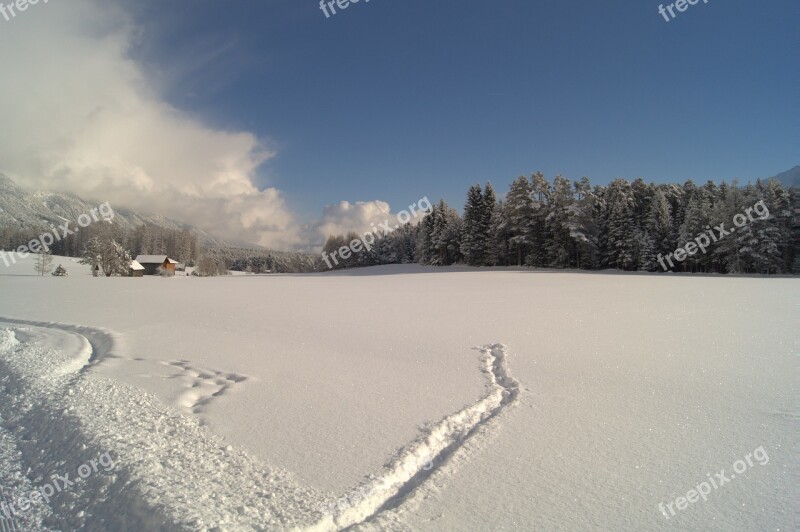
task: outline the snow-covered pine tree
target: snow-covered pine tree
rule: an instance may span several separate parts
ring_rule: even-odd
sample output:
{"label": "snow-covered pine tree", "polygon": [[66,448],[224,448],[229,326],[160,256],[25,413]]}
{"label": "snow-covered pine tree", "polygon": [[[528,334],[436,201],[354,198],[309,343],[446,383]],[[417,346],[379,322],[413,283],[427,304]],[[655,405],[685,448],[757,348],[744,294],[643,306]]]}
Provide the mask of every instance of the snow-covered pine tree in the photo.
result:
{"label": "snow-covered pine tree", "polygon": [[516,264],[520,267],[532,248],[533,205],[531,184],[525,176],[519,176],[512,184],[506,197],[505,208],[509,237],[512,253],[516,254]]}
{"label": "snow-covered pine tree", "polygon": [[[709,206],[708,211],[706,211],[705,216],[707,222],[706,231],[715,220],[713,215],[718,205],[723,203],[720,187],[713,181],[709,180],[702,188],[705,199]],[[699,254],[698,259],[698,263],[702,271],[707,272],[711,272],[720,271],[720,267],[717,263],[713,254],[713,241],[711,247],[707,250],[705,254]]]}
{"label": "snow-covered pine tree", "polygon": [[574,182],[574,192],[575,200],[568,211],[568,225],[571,239],[574,243],[575,254],[574,267],[584,269],[589,269],[595,266],[597,251],[597,226],[595,217],[598,207],[598,199],[594,193],[588,177],[583,177],[580,181]]}
{"label": "snow-covered pine tree", "polygon": [[607,188],[605,192],[606,198],[606,265],[610,267],[625,270],[634,270],[638,265],[638,259],[637,250],[638,246],[637,229],[635,216],[636,212],[635,200],[630,183],[623,179],[615,179]]}
{"label": "snow-covered pine tree", "polygon": [[417,246],[417,256],[422,259],[422,264],[439,265],[449,265],[461,260],[461,244],[462,220],[456,211],[448,206],[443,199],[438,204],[434,205],[430,214],[425,217],[420,225],[420,231]]}
{"label": "snow-covered pine tree", "polygon": [[434,236],[438,253],[437,265],[449,265],[462,261],[461,250],[462,220],[455,209],[450,208],[444,200],[440,200],[438,207],[441,214],[440,221],[440,225],[435,229]]}
{"label": "snow-covered pine tree", "polygon": [[674,212],[675,218],[673,225],[675,232],[674,237],[677,243],[680,235],[680,228],[683,224],[689,203],[693,196],[697,192],[697,187],[691,179],[685,182],[681,189],[680,200],[680,204],[677,210]]}
{"label": "snow-covered pine tree", "polygon": [[434,265],[446,265],[446,213],[449,208],[443,199],[440,202],[434,206],[429,216],[432,224],[431,231],[429,235],[429,264]]}
{"label": "snow-covered pine tree", "polygon": [[770,179],[764,184],[764,200],[770,214],[769,225],[775,228],[770,234],[772,241],[778,249],[780,257],[776,257],[769,266],[770,272],[781,273],[790,273],[793,267],[794,257],[794,250],[793,246],[795,218],[794,203],[791,192],[784,187],[778,180]]}
{"label": "snow-covered pine tree", "polygon": [[511,236],[509,231],[507,209],[505,202],[499,200],[493,210],[490,223],[489,260],[489,265],[494,265],[507,266],[511,264],[511,247],[510,240]]}
{"label": "snow-covered pine tree", "polygon": [[542,172],[536,172],[531,176],[530,185],[531,212],[530,229],[530,250],[526,257],[526,264],[538,267],[546,267],[548,263],[548,242],[550,237],[548,233],[547,220],[550,213],[550,197],[551,193],[550,184]]}
{"label": "snow-covered pine tree", "polygon": [[432,264],[434,253],[434,248],[431,241],[433,232],[435,216],[437,211],[436,205],[434,205],[430,213],[418,224],[415,251],[415,261],[420,264]]}
{"label": "snow-covered pine tree", "polygon": [[[708,198],[706,192],[702,189],[697,189],[687,204],[684,220],[679,231],[679,245],[683,246],[687,243],[692,242],[699,236],[705,232],[711,221],[708,217],[711,211],[711,203]],[[709,261],[704,260],[705,256],[699,249],[693,255],[687,256],[683,264],[683,270],[695,272],[698,271],[705,271],[704,265]]]}
{"label": "snow-covered pine tree", "polygon": [[742,212],[744,207],[742,191],[735,180],[730,187],[724,183],[720,188],[721,200],[715,207],[713,213],[714,220],[710,226],[715,238],[719,238],[711,252],[715,263],[719,264],[723,272],[732,273],[738,273],[743,271],[743,265],[739,256],[738,244],[735,237],[735,232],[722,238],[716,228],[722,223],[728,232],[732,227],[731,221],[735,214]]}
{"label": "snow-covered pine tree", "polygon": [[329,269],[341,269],[345,267],[346,263],[339,256],[339,251],[345,244],[345,238],[341,235],[330,235],[327,239],[323,247],[323,257],[328,258],[320,266],[323,271]]}
{"label": "snow-covered pine tree", "polygon": [[482,260],[481,265],[488,266],[493,263],[491,248],[491,233],[492,219],[497,202],[496,194],[491,183],[487,182],[484,188],[483,195],[483,203],[481,207],[481,214],[482,220],[481,229],[483,237],[483,241]]}
{"label": "snow-covered pine tree", "polygon": [[[550,237],[546,242],[547,262],[548,267],[562,268],[573,267],[576,255],[575,246],[570,228],[570,211],[575,201],[570,180],[559,175],[555,177],[552,189],[549,195],[548,215],[545,221],[546,234]],[[538,203],[535,198],[534,204]]]}
{"label": "snow-covered pine tree", "polygon": [[[742,273],[755,272],[761,263],[757,257],[758,239],[751,224],[747,223],[741,227],[737,227],[729,222],[725,226],[732,233],[724,237],[723,242],[730,245],[727,261],[730,273]],[[745,208],[754,206],[760,199],[757,189],[749,183],[741,191],[741,204],[728,220],[734,219],[738,216],[744,216]]]}
{"label": "snow-covered pine tree", "polygon": [[655,240],[652,236],[647,228],[643,231],[637,229],[637,237],[639,240],[638,248],[639,252],[639,256],[638,269],[644,271],[652,272],[658,270],[661,266],[658,260],[657,253],[655,250]]}
{"label": "snow-covered pine tree", "polygon": [[116,276],[128,276],[130,265],[132,261],[132,258],[129,252],[121,245],[112,239],[109,248],[110,260],[104,268],[107,276],[111,275]]}
{"label": "snow-covered pine tree", "polygon": [[780,211],[780,200],[772,190],[768,190],[768,185],[759,179],[754,187],[755,201],[747,207],[750,211],[748,218],[754,219],[748,223],[748,229],[752,233],[753,239],[751,244],[753,261],[752,266],[754,273],[781,273],[783,265],[783,256],[781,246],[782,235],[780,224],[774,213]]}
{"label": "snow-covered pine tree", "polygon": [[488,233],[488,229],[485,225],[485,206],[483,192],[480,185],[473,185],[468,189],[467,200],[464,208],[463,231],[461,242],[461,252],[466,263],[473,266],[479,266],[485,264]]}
{"label": "snow-covered pine tree", "polygon": [[367,250],[366,245],[361,253],[363,257],[359,256],[358,267],[375,265],[396,264],[401,263],[402,240],[399,234],[399,229],[379,239],[372,245],[372,250]]}
{"label": "snow-covered pine tree", "polygon": [[[372,265],[365,262],[365,257],[364,255],[365,251],[363,248],[356,252],[349,250],[346,254],[348,258],[343,258],[346,267],[356,267],[362,265]],[[344,238],[345,246],[349,247],[354,240],[359,240],[359,235],[353,231],[349,231]]]}
{"label": "snow-covered pine tree", "polygon": [[97,237],[93,237],[87,244],[82,258],[80,263],[89,265],[93,268],[99,265],[107,277],[114,276],[126,276],[132,259],[129,252],[114,240],[109,238],[101,239]]}
{"label": "snow-covered pine tree", "polygon": [[[672,216],[670,204],[662,188],[658,187],[655,191],[650,206],[647,218],[645,232],[648,239],[649,253],[653,256],[653,260],[657,260],[658,255],[666,256],[675,249],[671,238],[672,228]],[[652,271],[649,267],[647,271]]]}

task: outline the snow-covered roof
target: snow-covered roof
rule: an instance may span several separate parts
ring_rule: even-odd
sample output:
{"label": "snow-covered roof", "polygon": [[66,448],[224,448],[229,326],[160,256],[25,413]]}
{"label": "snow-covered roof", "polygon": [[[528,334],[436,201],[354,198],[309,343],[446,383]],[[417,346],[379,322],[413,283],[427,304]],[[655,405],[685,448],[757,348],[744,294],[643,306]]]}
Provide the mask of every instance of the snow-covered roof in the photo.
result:
{"label": "snow-covered roof", "polygon": [[132,260],[130,264],[130,269],[136,271],[146,269],[136,260]]}
{"label": "snow-covered roof", "polygon": [[135,260],[142,264],[163,264],[167,259],[167,255],[138,255]]}
{"label": "snow-covered roof", "polygon": [[166,259],[168,260],[170,264],[179,264],[178,262],[172,259]]}

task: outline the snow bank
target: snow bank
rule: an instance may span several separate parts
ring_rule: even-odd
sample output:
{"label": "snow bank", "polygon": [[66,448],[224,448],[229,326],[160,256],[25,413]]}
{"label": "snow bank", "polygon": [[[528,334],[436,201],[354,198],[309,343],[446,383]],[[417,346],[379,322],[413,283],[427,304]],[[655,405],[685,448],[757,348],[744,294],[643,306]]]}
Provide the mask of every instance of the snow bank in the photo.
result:
{"label": "snow bank", "polygon": [[[6,466],[16,459],[33,472],[27,475],[44,483],[54,475],[65,475],[105,453],[114,456],[115,470],[98,474],[57,494],[37,519],[45,526],[74,529],[110,530],[183,528],[201,530],[221,528],[252,529],[263,527],[291,529],[320,518],[316,508],[322,496],[294,482],[286,472],[269,468],[234,449],[194,420],[184,417],[141,391],[90,372],[80,372],[76,360],[90,360],[83,340],[66,341],[64,330],[12,325],[0,330],[0,363],[3,392],[10,399],[0,404],[3,426],[21,446],[19,455],[5,459]],[[78,347],[77,355],[64,360],[65,347],[71,344]]]}

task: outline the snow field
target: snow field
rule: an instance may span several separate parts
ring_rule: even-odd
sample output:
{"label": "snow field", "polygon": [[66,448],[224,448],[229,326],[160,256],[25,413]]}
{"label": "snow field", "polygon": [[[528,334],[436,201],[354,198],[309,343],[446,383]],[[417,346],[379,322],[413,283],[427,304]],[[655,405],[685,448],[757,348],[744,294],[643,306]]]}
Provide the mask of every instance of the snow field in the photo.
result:
{"label": "snow field", "polygon": [[[246,454],[255,466],[283,472],[306,493],[286,515],[308,516],[280,526],[333,528],[365,518],[355,529],[428,530],[547,530],[792,529],[795,514],[790,494],[797,481],[795,462],[797,311],[800,287],[796,279],[707,276],[594,274],[406,266],[319,275],[259,276],[213,279],[94,279],[76,274],[65,280],[0,275],[0,315],[23,320],[77,324],[114,331],[114,349],[79,374],[130,392],[105,396],[105,403],[130,405],[147,396],[155,413],[133,417],[116,431],[160,434],[160,416],[179,426],[191,422],[183,438],[136,443],[132,452],[138,489],[170,520],[191,516],[204,525],[219,522],[220,516],[187,503],[215,482],[176,484],[170,496],[167,479],[192,466],[181,460],[162,462],[162,469],[139,464],[175,446],[178,456],[193,453],[191,441],[218,438],[219,447]],[[467,416],[452,425],[442,424],[492,395],[491,376],[478,365],[487,359],[472,348],[502,341],[509,375],[520,383],[516,400],[495,417]],[[657,506],[683,495],[708,473],[730,464],[761,445],[769,453],[770,463],[754,469],[667,521]],[[257,522],[264,516],[238,519],[222,512],[231,529]],[[452,452],[436,452],[446,441],[458,441]],[[127,471],[124,456],[113,453],[122,471]],[[107,442],[96,451],[114,450]]]}

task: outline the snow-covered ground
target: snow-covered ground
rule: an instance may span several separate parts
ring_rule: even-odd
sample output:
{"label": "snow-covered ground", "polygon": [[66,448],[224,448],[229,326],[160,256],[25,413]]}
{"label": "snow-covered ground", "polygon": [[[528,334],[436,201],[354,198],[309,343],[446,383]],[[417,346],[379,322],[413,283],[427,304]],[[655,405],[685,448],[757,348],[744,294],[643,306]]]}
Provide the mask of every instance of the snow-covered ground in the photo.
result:
{"label": "snow-covered ground", "polygon": [[[0,498],[8,500],[50,483],[53,475],[91,471],[86,478],[18,517],[18,529],[339,529],[358,524],[362,529],[421,530],[795,530],[797,471],[797,327],[800,286],[798,279],[422,268],[398,266],[317,275],[148,278],[93,278],[71,259],[60,258],[72,276],[35,278],[30,262],[0,269]],[[730,480],[695,502],[674,502],[723,470]],[[101,456],[113,457],[113,468],[96,467]]]}

